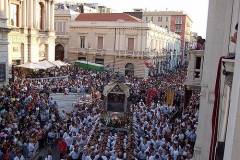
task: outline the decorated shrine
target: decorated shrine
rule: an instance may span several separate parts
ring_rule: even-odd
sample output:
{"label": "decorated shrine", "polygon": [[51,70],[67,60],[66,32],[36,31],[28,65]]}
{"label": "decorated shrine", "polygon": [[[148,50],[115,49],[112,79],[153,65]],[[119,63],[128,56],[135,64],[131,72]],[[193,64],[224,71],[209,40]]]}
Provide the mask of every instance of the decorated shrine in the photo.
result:
{"label": "decorated shrine", "polygon": [[105,96],[105,104],[104,111],[105,111],[101,116],[100,123],[101,121],[102,129],[118,130],[122,130],[128,132],[131,130],[132,122],[132,115],[127,105],[127,100],[130,95],[129,88],[128,86],[124,84],[126,82],[125,77],[125,76],[118,72],[117,72],[112,75],[112,79],[110,83],[104,87],[103,95]]}

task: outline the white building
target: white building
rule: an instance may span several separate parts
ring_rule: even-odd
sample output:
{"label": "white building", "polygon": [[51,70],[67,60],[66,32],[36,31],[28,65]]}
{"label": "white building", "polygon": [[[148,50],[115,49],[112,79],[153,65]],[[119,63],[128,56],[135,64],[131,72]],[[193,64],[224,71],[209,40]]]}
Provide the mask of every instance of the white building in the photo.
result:
{"label": "white building", "polygon": [[[229,0],[228,1],[222,0],[217,1],[213,0],[209,1],[208,21],[205,51],[191,51],[190,55],[188,73],[186,84],[189,89],[200,89],[200,108],[197,135],[194,151],[194,160],[215,160],[213,159],[222,160],[238,160],[240,156],[240,127],[238,123],[240,120],[240,80],[239,76],[240,60],[240,43],[235,44],[229,41],[235,31],[234,26],[240,22],[239,11],[239,1]],[[223,58],[221,62],[219,57],[227,56],[229,52],[235,52],[236,54],[235,59],[229,59]],[[240,37],[239,32],[237,37]]]}
{"label": "white building", "polygon": [[163,63],[166,59],[166,55],[170,60],[170,53],[163,52],[163,48],[171,48],[175,56],[180,53],[180,36],[172,32],[170,32],[165,29],[148,22],[144,22],[137,18],[124,13],[98,13],[94,14],[80,14],[76,19],[76,20],[69,23],[69,33],[70,37],[69,42],[68,56],[67,58],[70,62],[74,62],[77,60],[85,60],[89,62],[99,63],[105,66],[110,65],[110,70],[117,70],[128,75],[135,75],[141,77],[149,76],[149,69],[145,65],[145,61],[151,61],[157,69],[156,71],[161,72],[163,69]]}

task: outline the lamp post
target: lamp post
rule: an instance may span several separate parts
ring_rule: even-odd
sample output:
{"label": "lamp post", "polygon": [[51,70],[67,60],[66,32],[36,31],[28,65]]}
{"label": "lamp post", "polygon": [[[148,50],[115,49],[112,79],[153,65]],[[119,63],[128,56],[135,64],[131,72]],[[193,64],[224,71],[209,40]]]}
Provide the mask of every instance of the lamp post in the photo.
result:
{"label": "lamp post", "polygon": [[90,43],[88,43],[87,56],[87,71],[88,69],[88,57],[90,45]]}

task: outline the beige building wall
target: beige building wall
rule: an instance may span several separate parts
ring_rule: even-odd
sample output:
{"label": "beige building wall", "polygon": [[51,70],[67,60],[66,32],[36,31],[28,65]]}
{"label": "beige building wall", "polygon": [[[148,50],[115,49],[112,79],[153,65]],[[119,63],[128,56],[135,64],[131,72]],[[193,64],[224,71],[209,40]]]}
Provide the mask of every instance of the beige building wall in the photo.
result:
{"label": "beige building wall", "polygon": [[1,7],[2,4],[0,3],[0,87],[7,84],[9,82],[9,78],[8,57],[8,34],[10,31],[10,29],[8,29],[6,23],[7,19],[3,17],[3,7]]}
{"label": "beige building wall", "polygon": [[55,56],[54,52],[55,48],[55,42],[54,19],[54,1],[42,0],[24,0],[20,1],[12,0],[1,0],[1,5],[3,5],[3,11],[4,15],[7,19],[7,27],[11,29],[11,31],[8,35],[8,39],[9,45],[8,44],[9,62],[9,68],[13,65],[20,64],[28,62],[38,62],[41,60],[46,59],[51,61],[55,60]]}
{"label": "beige building wall", "polygon": [[[156,25],[151,23],[141,22],[125,22],[122,20],[112,22],[106,22],[77,21],[75,22],[73,21],[69,23],[70,27],[70,31],[69,48],[68,52],[69,56],[69,61],[74,62],[79,59],[85,59],[90,62],[96,62],[96,59],[102,59],[103,65],[106,66],[110,63],[110,69],[114,70],[114,71],[118,70],[125,74],[125,66],[130,62],[134,67],[134,75],[144,77],[148,75],[148,69],[146,68],[144,63],[147,61],[152,61],[156,66],[167,54],[163,52],[162,48],[166,48],[167,42],[173,47],[172,49],[180,50],[180,36],[174,33],[166,31],[166,30]],[[98,37],[102,37],[103,41],[102,48],[99,48]],[[84,38],[84,46],[81,46],[81,38]],[[133,41],[133,46],[129,48],[130,41]]]}
{"label": "beige building wall", "polygon": [[[55,17],[54,25],[56,33],[57,40],[56,38],[55,42],[56,46],[60,45],[62,46],[64,50],[64,54],[62,60],[67,61],[69,61],[69,57],[70,58],[72,57],[68,55],[69,41],[70,36],[69,35],[69,24],[70,22],[75,20],[75,18],[81,13],[70,10],[64,10],[58,9],[53,13],[55,13],[54,17]],[[56,60],[58,57],[57,56],[56,54]]]}
{"label": "beige building wall", "polygon": [[148,22],[152,21],[155,24],[164,28],[167,26],[168,28],[170,27],[170,23],[171,19],[169,18],[171,18],[171,14],[167,12],[160,12],[162,11],[156,12],[158,11],[154,12],[150,12],[146,11],[142,13],[144,14],[143,15],[142,20]]}
{"label": "beige building wall", "polygon": [[[227,1],[223,0],[218,1],[214,0],[210,0],[209,3],[208,17],[206,43],[205,47],[203,70],[201,86],[200,101],[200,109],[197,133],[197,138],[194,150],[194,160],[202,160],[209,159],[210,148],[212,132],[212,118],[214,102],[215,99],[214,92],[219,59],[222,56],[226,56],[229,52],[236,51],[236,55],[234,60],[232,60],[229,72],[233,72],[233,80],[225,78],[221,71],[220,93],[219,118],[217,137],[217,142],[225,142],[225,149],[219,154],[223,153],[225,157],[219,157],[225,160],[238,160],[240,155],[239,151],[240,147],[239,139],[240,139],[239,129],[240,129],[238,121],[239,121],[240,110],[238,110],[240,105],[239,100],[240,91],[239,70],[240,65],[239,62],[240,43],[237,43],[237,48],[235,51],[235,45],[230,41],[230,37],[235,31],[234,27],[239,20],[239,2],[232,0]],[[232,81],[230,87],[231,89],[229,94],[227,91],[228,85],[224,82],[229,81]],[[230,102],[227,102],[227,96],[230,95]],[[224,123],[228,126],[225,128],[223,127]],[[222,70],[225,68],[222,64]],[[227,71],[229,68],[225,67]],[[229,112],[227,109],[229,105]],[[216,148],[220,146],[216,146]]]}

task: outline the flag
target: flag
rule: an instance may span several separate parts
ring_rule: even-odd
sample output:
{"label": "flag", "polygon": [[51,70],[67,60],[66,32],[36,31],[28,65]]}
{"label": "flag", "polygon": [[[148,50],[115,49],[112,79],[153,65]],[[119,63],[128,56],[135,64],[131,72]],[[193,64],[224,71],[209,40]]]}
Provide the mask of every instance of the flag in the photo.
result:
{"label": "flag", "polygon": [[172,106],[173,105],[174,95],[174,90],[168,90],[167,92],[167,96],[166,105],[168,105]]}
{"label": "flag", "polygon": [[156,95],[157,92],[155,90],[149,89],[148,92],[146,101],[146,105],[152,104],[151,103],[154,99]]}

